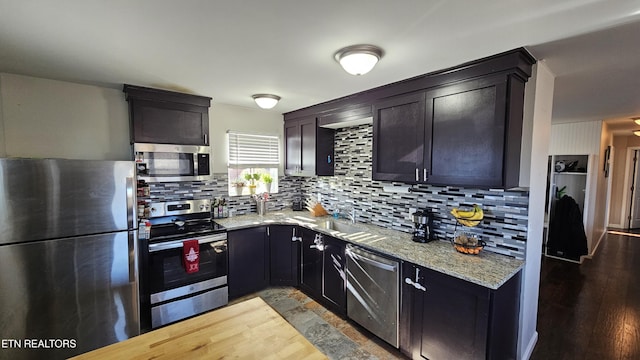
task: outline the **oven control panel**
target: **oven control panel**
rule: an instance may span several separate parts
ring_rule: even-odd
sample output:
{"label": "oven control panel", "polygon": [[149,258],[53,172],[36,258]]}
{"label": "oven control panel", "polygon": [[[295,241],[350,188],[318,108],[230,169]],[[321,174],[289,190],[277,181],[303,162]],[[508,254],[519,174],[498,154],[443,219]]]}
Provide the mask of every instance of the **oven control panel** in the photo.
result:
{"label": "oven control panel", "polygon": [[184,200],[168,202],[158,202],[150,204],[150,217],[153,218],[166,216],[191,214],[198,213],[208,213],[211,209],[211,199],[199,199],[197,200]]}

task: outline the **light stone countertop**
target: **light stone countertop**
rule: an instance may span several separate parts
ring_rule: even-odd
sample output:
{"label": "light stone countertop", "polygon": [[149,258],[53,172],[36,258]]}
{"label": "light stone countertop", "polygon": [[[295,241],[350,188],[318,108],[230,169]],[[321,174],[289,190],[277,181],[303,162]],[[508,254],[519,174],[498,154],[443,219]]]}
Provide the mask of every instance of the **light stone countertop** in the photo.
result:
{"label": "light stone countertop", "polygon": [[[412,234],[361,223],[351,224],[341,219],[335,220],[329,216],[319,217],[312,217],[308,211],[298,211],[285,210],[271,212],[264,216],[253,214],[243,215],[226,218],[213,219],[230,231],[262,225],[296,225],[303,226],[359,246],[366,248],[446,274],[495,290],[520,271],[524,265],[524,261],[487,251],[482,251],[477,255],[459,254],[448,241],[434,241],[427,243],[418,243],[411,240]],[[362,231],[346,233],[321,228],[321,224],[328,220],[355,227]]]}

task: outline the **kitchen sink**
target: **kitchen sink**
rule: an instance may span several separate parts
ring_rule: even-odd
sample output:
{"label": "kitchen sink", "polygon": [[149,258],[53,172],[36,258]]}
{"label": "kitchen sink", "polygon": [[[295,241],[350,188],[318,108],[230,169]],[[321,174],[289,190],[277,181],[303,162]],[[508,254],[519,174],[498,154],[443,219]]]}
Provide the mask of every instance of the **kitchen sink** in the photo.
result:
{"label": "kitchen sink", "polygon": [[351,234],[360,232],[364,232],[362,229],[353,225],[345,223],[332,220],[326,220],[319,224],[318,228],[323,229],[337,231],[342,233]]}

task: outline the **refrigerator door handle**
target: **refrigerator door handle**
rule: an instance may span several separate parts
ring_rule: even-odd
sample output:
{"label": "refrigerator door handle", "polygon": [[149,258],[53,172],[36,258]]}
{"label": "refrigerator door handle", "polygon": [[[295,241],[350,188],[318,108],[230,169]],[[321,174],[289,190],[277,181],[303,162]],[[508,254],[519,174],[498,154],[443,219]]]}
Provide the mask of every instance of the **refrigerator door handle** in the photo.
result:
{"label": "refrigerator door handle", "polygon": [[128,239],[129,261],[129,282],[137,284],[138,280],[138,256],[137,245],[138,241],[137,236],[137,231],[128,231]]}
{"label": "refrigerator door handle", "polygon": [[128,229],[135,229],[137,226],[137,215],[136,196],[136,192],[135,179],[132,177],[126,177],[126,187],[127,205],[128,213],[127,215]]}

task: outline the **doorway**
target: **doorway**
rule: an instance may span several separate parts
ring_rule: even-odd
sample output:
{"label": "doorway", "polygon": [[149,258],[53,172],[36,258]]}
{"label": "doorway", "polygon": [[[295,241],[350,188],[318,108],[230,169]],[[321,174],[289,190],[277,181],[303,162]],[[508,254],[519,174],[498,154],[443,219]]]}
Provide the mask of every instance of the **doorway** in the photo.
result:
{"label": "doorway", "polygon": [[625,182],[623,199],[625,199],[623,206],[623,225],[625,229],[635,229],[640,228],[640,147],[629,147],[627,151],[625,175]]}

